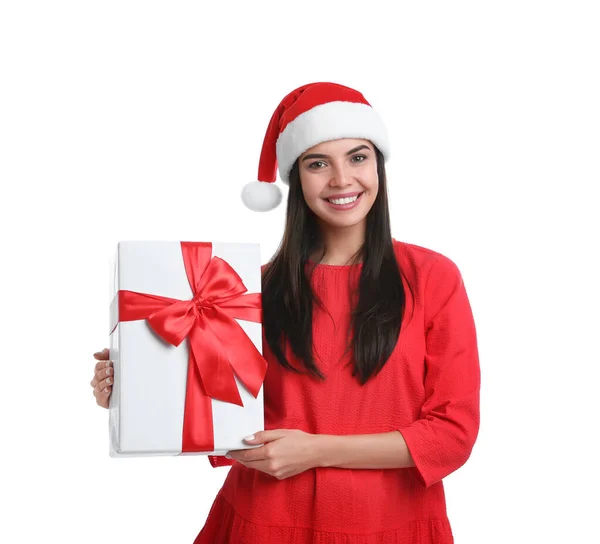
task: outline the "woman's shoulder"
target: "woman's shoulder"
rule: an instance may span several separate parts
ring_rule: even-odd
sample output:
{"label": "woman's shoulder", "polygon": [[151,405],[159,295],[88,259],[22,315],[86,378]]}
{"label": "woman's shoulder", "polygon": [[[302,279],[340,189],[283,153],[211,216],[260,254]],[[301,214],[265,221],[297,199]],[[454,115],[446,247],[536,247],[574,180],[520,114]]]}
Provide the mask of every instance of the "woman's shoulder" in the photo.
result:
{"label": "woman's shoulder", "polygon": [[411,243],[393,238],[393,243],[395,254],[402,269],[417,275],[427,274],[436,262],[436,267],[440,267],[449,270],[457,270],[456,264],[449,256],[434,249]]}
{"label": "woman's shoulder", "polygon": [[261,277],[264,277],[264,273],[268,266],[270,266],[272,263],[272,261],[269,261],[261,265]]}

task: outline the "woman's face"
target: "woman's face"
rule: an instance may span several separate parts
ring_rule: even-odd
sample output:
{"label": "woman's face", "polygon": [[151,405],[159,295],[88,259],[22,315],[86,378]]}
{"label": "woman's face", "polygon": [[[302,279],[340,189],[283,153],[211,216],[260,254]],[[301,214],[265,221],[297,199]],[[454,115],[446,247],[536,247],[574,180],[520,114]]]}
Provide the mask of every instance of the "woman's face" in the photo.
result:
{"label": "woman's face", "polygon": [[[332,226],[347,227],[358,223],[365,219],[374,202],[378,192],[377,161],[373,145],[369,140],[344,138],[321,143],[309,149],[299,157],[299,172],[303,194],[308,206],[319,219]],[[340,205],[330,204],[326,199],[341,195],[356,195],[360,197],[354,202]]]}

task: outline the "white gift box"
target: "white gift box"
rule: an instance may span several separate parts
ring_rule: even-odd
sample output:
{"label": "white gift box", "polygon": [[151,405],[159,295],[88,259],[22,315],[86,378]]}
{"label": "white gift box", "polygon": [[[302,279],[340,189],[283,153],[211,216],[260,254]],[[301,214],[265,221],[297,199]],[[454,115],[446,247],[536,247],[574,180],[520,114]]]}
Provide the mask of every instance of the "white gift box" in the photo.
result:
{"label": "white gift box", "polygon": [[[162,339],[145,319],[119,322],[119,289],[188,301],[194,296],[186,273],[181,243],[176,241],[124,241],[119,243],[111,262],[110,358],[114,367],[114,382],[109,404],[109,453],[111,457],[170,456],[179,455],[223,455],[229,450],[257,448],[242,441],[244,437],[264,429],[263,385],[255,398],[234,373],[235,380],[243,406],[209,397],[212,410],[214,450],[199,452],[182,452],[182,440],[190,348],[187,337],[177,347]],[[261,292],[260,245],[252,243],[212,242],[211,257],[219,257],[231,266],[243,282],[248,294]],[[241,319],[235,320],[262,355],[262,323]]]}

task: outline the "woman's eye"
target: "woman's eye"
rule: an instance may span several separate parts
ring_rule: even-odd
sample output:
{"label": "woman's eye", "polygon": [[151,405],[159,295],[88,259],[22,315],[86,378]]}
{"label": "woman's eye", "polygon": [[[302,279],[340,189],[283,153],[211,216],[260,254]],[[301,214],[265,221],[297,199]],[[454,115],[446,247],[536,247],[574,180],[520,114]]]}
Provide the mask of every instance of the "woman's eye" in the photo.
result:
{"label": "woman's eye", "polygon": [[[352,158],[353,162],[362,162],[368,158],[367,156],[363,155],[354,155]],[[316,169],[319,167],[315,165],[317,165],[321,164],[321,165],[325,164],[324,161],[316,161],[312,163],[309,166],[310,169]],[[355,161],[353,160],[356,159],[360,159],[362,160]]]}

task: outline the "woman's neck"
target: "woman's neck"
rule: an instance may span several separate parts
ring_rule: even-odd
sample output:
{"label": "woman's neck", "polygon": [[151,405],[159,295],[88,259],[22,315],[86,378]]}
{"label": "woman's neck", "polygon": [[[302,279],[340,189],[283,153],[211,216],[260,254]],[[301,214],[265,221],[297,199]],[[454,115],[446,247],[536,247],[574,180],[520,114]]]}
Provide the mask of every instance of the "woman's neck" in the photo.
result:
{"label": "woman's neck", "polygon": [[315,250],[310,258],[314,262],[318,262],[322,264],[337,265],[344,265],[349,264],[353,260],[363,244],[365,239],[366,225],[366,221],[363,220],[357,224],[345,227],[333,227],[332,225],[321,222],[320,226],[322,241],[322,246]]}

